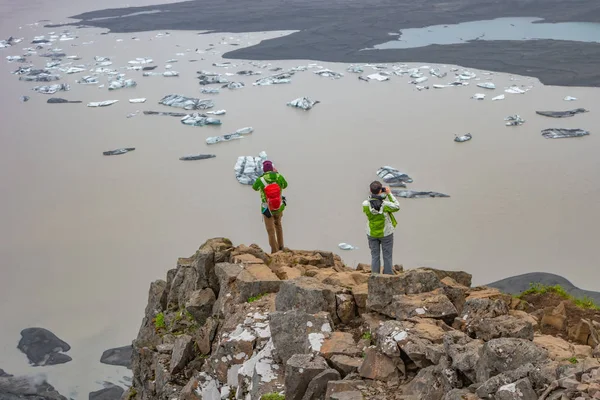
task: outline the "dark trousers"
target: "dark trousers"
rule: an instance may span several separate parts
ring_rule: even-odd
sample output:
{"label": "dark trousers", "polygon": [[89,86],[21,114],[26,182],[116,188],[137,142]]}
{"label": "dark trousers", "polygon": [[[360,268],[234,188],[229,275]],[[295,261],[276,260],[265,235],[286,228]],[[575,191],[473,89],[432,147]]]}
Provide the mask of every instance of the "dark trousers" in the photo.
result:
{"label": "dark trousers", "polygon": [[393,234],[380,238],[374,238],[368,235],[367,236],[372,258],[371,268],[373,273],[380,273],[381,265],[381,252],[383,252],[384,266],[384,274],[393,274],[392,268],[393,240]]}

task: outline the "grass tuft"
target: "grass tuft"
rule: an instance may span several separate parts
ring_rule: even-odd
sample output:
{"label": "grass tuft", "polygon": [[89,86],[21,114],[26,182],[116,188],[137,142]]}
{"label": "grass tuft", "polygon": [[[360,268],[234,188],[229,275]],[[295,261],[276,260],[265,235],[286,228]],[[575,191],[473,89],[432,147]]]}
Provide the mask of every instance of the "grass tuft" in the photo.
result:
{"label": "grass tuft", "polygon": [[576,357],[572,357],[566,360],[568,361],[572,364],[577,364],[578,362],[577,358]]}
{"label": "grass tuft", "polygon": [[521,293],[517,298],[522,298],[527,295],[534,294],[540,294],[553,293],[565,299],[573,302],[577,306],[584,309],[600,310],[600,306],[599,306],[590,298],[586,296],[582,298],[576,298],[568,293],[563,287],[559,285],[555,285],[551,286],[538,283],[531,283],[530,288]]}
{"label": "grass tuft", "polygon": [[263,293],[255,296],[250,297],[247,301],[249,303],[251,303],[259,300],[265,296],[267,295],[267,293]]}
{"label": "grass tuft", "polygon": [[285,396],[281,394],[273,392],[274,393],[268,393],[261,396],[261,400],[285,400]]}
{"label": "grass tuft", "polygon": [[157,314],[155,318],[154,319],[155,329],[157,330],[161,329],[165,329],[166,327],[164,316],[165,315],[161,312],[162,313]]}

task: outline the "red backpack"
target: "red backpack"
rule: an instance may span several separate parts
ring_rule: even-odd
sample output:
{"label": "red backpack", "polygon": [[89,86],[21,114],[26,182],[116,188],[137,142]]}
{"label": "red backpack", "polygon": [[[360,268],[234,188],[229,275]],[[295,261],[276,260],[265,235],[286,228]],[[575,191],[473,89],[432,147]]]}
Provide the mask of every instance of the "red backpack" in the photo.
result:
{"label": "red backpack", "polygon": [[282,195],[281,197],[282,192],[279,183],[275,182],[268,184],[264,178],[265,177],[261,177],[261,180],[264,186],[264,191],[267,203],[269,210],[274,211],[279,210],[282,204]]}

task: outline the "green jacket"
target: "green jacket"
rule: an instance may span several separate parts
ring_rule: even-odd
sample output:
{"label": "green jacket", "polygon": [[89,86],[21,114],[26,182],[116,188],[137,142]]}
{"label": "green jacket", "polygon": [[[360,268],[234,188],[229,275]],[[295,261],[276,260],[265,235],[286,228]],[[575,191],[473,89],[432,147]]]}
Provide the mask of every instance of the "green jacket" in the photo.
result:
{"label": "green jacket", "polygon": [[[265,186],[262,181],[261,177],[269,184],[276,182],[280,186],[282,190],[282,196],[283,194],[283,189],[286,189],[288,185],[287,182],[283,176],[277,172],[267,172],[257,179],[254,183],[252,187],[255,191],[260,191],[261,197],[261,211],[264,204],[266,204],[266,197],[264,191]],[[281,208],[277,211],[282,212],[285,208],[285,204],[282,203]]]}
{"label": "green jacket", "polygon": [[370,202],[371,198],[370,198],[363,202],[363,211],[367,217],[367,235],[376,238],[380,238],[388,236],[393,233],[397,223],[396,219],[392,213],[399,211],[400,207],[398,200],[390,193],[389,193],[383,202],[381,208],[377,210],[373,208]]}

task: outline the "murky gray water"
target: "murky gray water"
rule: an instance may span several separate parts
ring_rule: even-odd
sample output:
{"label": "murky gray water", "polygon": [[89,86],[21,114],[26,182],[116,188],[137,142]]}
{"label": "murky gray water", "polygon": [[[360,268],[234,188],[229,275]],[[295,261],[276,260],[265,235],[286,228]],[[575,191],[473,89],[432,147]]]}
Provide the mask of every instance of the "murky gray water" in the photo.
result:
{"label": "murky gray water", "polygon": [[441,45],[456,44],[476,40],[528,40],[545,39],[587,42],[600,42],[600,24],[583,22],[553,23],[534,23],[543,19],[532,17],[521,17],[517,18],[501,18],[489,20],[474,21],[451,25],[439,25],[402,30],[398,38],[375,46],[371,49],[401,49],[421,47],[436,44]]}

